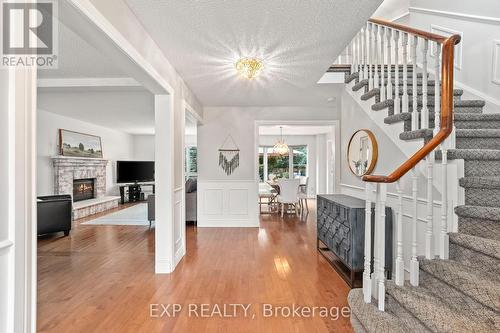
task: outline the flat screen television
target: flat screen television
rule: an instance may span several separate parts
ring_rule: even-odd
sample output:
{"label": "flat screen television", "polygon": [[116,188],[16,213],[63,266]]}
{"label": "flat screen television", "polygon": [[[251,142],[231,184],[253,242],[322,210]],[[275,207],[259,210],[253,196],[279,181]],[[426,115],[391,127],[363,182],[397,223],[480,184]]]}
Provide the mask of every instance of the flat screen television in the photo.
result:
{"label": "flat screen television", "polygon": [[117,161],[117,183],[128,183],[145,182],[149,182],[154,181],[155,167],[154,161]]}

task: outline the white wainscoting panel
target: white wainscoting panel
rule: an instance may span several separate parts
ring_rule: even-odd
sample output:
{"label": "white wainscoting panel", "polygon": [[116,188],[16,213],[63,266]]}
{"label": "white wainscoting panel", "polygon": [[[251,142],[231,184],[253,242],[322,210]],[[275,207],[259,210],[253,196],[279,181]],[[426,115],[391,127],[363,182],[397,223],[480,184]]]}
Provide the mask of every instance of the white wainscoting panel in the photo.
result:
{"label": "white wainscoting panel", "polygon": [[[456,34],[460,35],[462,39],[458,45],[455,44],[454,65],[457,70],[461,70],[462,66],[462,50],[464,42],[463,37],[463,32],[457,31],[449,28],[431,24],[431,33],[438,34],[447,37]],[[435,46],[432,42],[431,49],[431,56],[435,56]]]}
{"label": "white wainscoting panel", "polygon": [[493,75],[492,82],[496,84],[500,85],[500,40],[495,40],[493,43]]}
{"label": "white wainscoting panel", "polygon": [[181,187],[174,190],[174,238],[175,242],[174,247],[174,256],[175,266],[180,261],[185,254],[185,249],[184,245],[185,237],[185,215],[184,192],[184,187]]}
{"label": "white wainscoting panel", "polygon": [[259,227],[258,202],[258,183],[254,181],[204,181],[198,180],[197,192],[198,204],[198,219],[197,223],[198,227]]}

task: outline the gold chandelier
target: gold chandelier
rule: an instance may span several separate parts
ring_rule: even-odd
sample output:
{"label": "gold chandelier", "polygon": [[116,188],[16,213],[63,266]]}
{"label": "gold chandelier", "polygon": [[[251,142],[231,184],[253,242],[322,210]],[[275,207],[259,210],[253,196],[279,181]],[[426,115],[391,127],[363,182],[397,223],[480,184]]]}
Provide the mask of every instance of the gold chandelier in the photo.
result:
{"label": "gold chandelier", "polygon": [[235,65],[236,69],[240,75],[248,79],[253,79],[253,78],[258,76],[261,72],[264,67],[263,63],[260,59],[256,58],[251,58],[245,57],[247,58],[242,58],[237,61]]}
{"label": "gold chandelier", "polygon": [[273,148],[273,152],[281,156],[289,154],[289,147],[285,142],[283,138],[283,128],[284,127],[280,126],[280,138]]}

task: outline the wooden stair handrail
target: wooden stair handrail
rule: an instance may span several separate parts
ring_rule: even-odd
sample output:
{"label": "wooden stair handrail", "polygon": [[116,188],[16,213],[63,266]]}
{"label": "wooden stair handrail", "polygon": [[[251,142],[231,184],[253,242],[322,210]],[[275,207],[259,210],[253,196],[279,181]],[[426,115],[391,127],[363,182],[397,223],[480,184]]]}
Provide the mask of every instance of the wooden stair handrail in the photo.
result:
{"label": "wooden stair handrail", "polygon": [[[389,175],[385,176],[381,175],[367,175],[363,176],[362,180],[367,182],[384,183],[392,183],[397,181],[427,156],[447,138],[452,133],[453,127],[453,105],[454,101],[453,97],[454,53],[454,46],[461,41],[460,35],[453,35],[449,37],[445,37],[390,22],[381,19],[371,18],[369,22],[385,26],[419,36],[425,39],[431,40],[442,44],[441,83],[441,115],[440,128],[437,134],[412,156]],[[414,106],[414,112],[416,112],[416,106]]]}

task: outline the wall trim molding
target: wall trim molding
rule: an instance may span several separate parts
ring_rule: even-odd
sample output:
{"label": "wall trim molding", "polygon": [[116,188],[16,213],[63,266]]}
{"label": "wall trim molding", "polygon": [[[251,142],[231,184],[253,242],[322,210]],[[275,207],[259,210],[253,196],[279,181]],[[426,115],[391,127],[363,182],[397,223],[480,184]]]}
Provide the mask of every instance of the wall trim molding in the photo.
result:
{"label": "wall trim molding", "polygon": [[407,11],[406,12],[391,19],[390,21],[394,22],[395,21],[399,20],[405,17],[410,15],[410,13],[411,12]]}
{"label": "wall trim molding", "polygon": [[500,25],[500,18],[486,16],[466,14],[464,13],[447,11],[443,11],[431,9],[419,7],[409,7],[409,13],[413,12],[427,14],[443,16],[452,18],[457,19],[465,19],[465,20],[478,22],[490,24]]}
{"label": "wall trim molding", "polygon": [[130,77],[122,77],[108,78],[103,77],[99,78],[42,78],[37,80],[37,88],[75,88],[98,87],[140,87],[141,89],[145,89],[139,82],[134,79]]}
{"label": "wall trim molding", "polygon": [[[492,78],[492,82],[495,84],[500,85],[500,40],[494,40],[493,43],[493,63]],[[497,73],[499,73],[499,76],[496,76]],[[499,106],[500,105],[500,101],[498,101]]]}
{"label": "wall trim molding", "polygon": [[478,97],[479,98],[483,99],[488,102],[495,105],[496,106],[500,107],[500,100],[496,99],[493,97],[477,90],[467,85],[455,80],[455,86],[464,90]]}
{"label": "wall trim molding", "polygon": [[172,268],[171,262],[168,260],[157,259],[155,263],[155,273],[158,274],[168,274],[172,272],[173,271]]}

